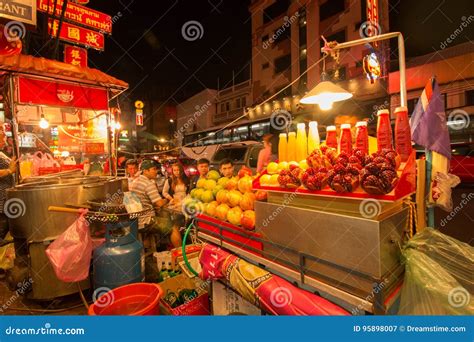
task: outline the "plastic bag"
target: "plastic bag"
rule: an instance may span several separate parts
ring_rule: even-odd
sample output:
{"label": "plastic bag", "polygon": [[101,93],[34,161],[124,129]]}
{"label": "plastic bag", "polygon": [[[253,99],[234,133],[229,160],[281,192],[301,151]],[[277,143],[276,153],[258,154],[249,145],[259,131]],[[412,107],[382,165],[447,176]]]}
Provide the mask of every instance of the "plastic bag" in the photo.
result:
{"label": "plastic bag", "polygon": [[455,187],[460,183],[460,179],[458,176],[451,174],[446,174],[438,171],[433,182],[432,191],[432,197],[436,205],[448,212],[452,211],[453,207],[451,192],[451,188]]}
{"label": "plastic bag", "polygon": [[[13,243],[10,243],[0,247],[0,269],[7,270],[13,268],[14,264],[15,255],[15,251]],[[6,241],[11,240],[12,238],[9,232],[7,234],[4,239]]]}
{"label": "plastic bag", "polygon": [[449,237],[431,228],[427,228],[409,241],[402,253],[406,263],[404,283],[402,287],[399,314],[404,315],[471,315],[474,311],[474,297],[473,290],[472,269],[474,254],[474,248],[466,244]]}
{"label": "plastic bag", "polygon": [[124,193],[123,204],[124,204],[127,211],[127,213],[133,213],[142,211],[143,209],[141,202],[137,195],[132,192],[129,191]]}
{"label": "plastic bag", "polygon": [[89,230],[88,224],[84,217],[85,210],[74,223],[53,242],[46,248],[46,254],[53,268],[58,279],[67,282],[75,282],[83,280],[88,277],[92,251],[92,241]]}

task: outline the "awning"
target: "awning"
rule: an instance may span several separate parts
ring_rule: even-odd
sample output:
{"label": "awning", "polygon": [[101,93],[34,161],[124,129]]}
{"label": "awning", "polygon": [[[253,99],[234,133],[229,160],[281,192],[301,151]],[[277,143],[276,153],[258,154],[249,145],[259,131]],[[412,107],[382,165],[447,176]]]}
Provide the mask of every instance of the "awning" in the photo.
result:
{"label": "awning", "polygon": [[12,56],[0,56],[0,71],[16,72],[31,75],[51,77],[55,79],[76,82],[108,88],[112,90],[118,90],[122,91],[128,89],[128,83],[125,82],[96,69],[90,68],[85,68],[57,61],[33,56],[20,54]]}

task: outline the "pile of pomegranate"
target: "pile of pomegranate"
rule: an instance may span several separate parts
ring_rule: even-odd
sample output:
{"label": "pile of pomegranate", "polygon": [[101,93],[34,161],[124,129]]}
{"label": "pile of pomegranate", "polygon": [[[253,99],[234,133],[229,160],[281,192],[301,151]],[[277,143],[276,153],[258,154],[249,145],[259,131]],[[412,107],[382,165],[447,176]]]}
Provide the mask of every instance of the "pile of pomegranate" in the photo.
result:
{"label": "pile of pomegranate", "polygon": [[310,190],[321,190],[328,186],[335,191],[341,193],[352,192],[357,189],[359,185],[369,194],[386,194],[392,191],[398,179],[397,171],[400,161],[400,157],[394,150],[383,150],[367,156],[362,150],[354,149],[350,155],[342,152],[338,155],[336,149],[325,146],[322,147],[313,151],[308,157],[306,161],[308,167],[305,171],[299,166],[292,164],[288,170],[283,170],[279,173],[278,180],[280,186],[288,188],[296,188],[302,185]]}

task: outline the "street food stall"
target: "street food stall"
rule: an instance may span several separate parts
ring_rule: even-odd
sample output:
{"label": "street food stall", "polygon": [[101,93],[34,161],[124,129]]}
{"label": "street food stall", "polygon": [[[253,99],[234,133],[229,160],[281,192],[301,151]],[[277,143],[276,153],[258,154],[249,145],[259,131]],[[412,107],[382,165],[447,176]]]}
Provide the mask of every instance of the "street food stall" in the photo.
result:
{"label": "street food stall", "polygon": [[76,66],[56,61],[25,55],[0,57],[0,68],[4,92],[4,103],[7,117],[11,118],[10,131],[14,145],[14,153],[20,161],[20,179],[79,168],[84,168],[84,163],[96,164],[102,166],[114,156],[113,148],[116,136],[114,132],[115,120],[118,120],[118,112],[109,107],[109,103],[129,87],[126,83],[95,69]]}
{"label": "street food stall", "polygon": [[[10,232],[15,242],[16,260],[8,281],[14,286],[27,280],[32,288],[28,295],[32,299],[47,300],[77,292],[78,288],[75,283],[66,283],[57,279],[45,253],[48,246],[75,221],[76,215],[48,212],[48,206],[63,206],[67,203],[81,205],[118,196],[127,190],[127,182],[114,176],[112,159],[115,155],[114,147],[114,120],[118,119],[117,113],[110,109],[109,102],[127,89],[128,84],[98,70],[25,55],[0,56],[0,75],[4,90],[3,94],[7,132],[13,139],[13,155],[19,159],[17,185],[7,191],[8,204],[3,208],[9,219]],[[79,283],[84,289],[89,287],[89,281]],[[108,171],[103,169],[107,162],[111,166]]]}

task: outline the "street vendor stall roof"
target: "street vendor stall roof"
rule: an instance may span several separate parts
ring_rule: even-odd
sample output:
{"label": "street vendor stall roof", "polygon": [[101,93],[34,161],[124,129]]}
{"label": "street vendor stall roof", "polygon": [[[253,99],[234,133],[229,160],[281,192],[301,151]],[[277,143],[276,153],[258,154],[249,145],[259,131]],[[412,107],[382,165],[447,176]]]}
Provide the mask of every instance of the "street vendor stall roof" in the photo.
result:
{"label": "street vendor stall roof", "polygon": [[113,90],[126,90],[129,84],[125,82],[96,69],[81,67],[53,60],[21,54],[12,56],[0,56],[0,71],[5,71],[16,72],[33,75],[46,76],[68,81],[72,81],[109,88]]}

